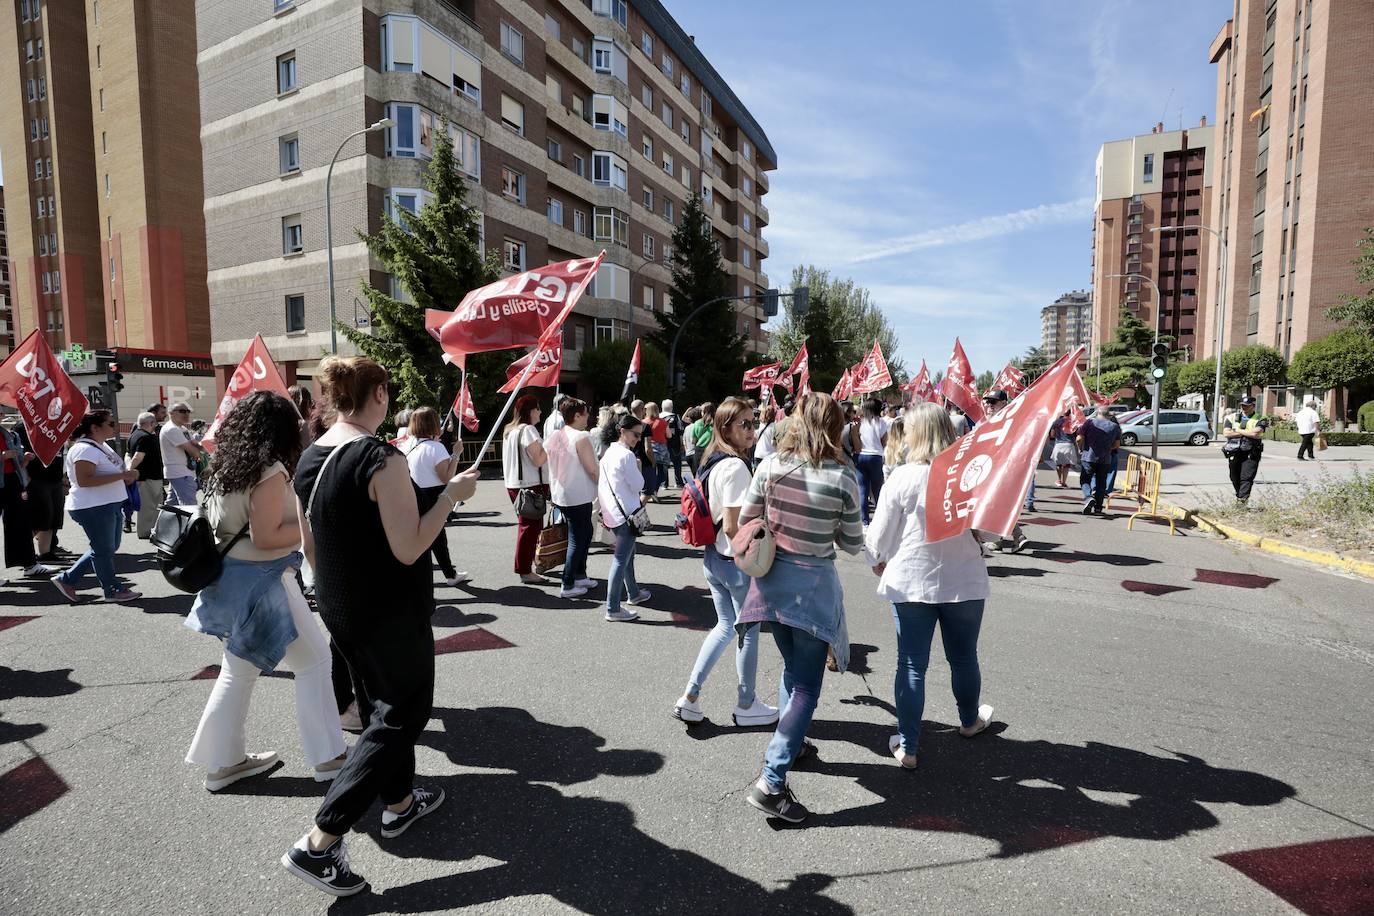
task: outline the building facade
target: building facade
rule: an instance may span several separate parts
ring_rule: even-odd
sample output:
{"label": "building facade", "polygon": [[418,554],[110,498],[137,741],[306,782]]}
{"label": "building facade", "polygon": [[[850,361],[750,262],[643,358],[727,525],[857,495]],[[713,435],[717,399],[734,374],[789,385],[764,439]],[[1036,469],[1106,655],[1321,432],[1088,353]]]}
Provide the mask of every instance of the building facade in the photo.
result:
{"label": "building facade", "polygon": [[[330,159],[347,136],[387,116],[395,126],[347,142],[338,155],[331,186],[337,318],[362,327],[368,320],[360,283],[405,295],[356,235],[378,230],[384,214],[424,206],[423,172],[440,119],[447,119],[460,165],[469,180],[468,203],[482,213],[483,241],[512,271],[607,250],[607,260],[565,329],[565,374],[574,380],[580,353],[602,339],[635,336],[657,328],[653,312],[667,307],[671,235],[687,197],[703,194],[736,291],[747,295],[767,288],[764,196],[776,156],[757,122],[658,1],[620,0],[198,0],[202,135],[214,360],[224,377],[260,332],[289,378],[310,376],[330,341],[324,194]],[[764,316],[757,306],[739,308],[740,329],[762,348]]]}
{"label": "building facade", "polygon": [[[1204,118],[1198,127],[1167,132],[1160,123],[1148,134],[1104,144],[1098,153],[1092,263],[1095,340],[1098,346],[1113,338],[1123,305],[1147,325],[1173,338],[1175,347],[1196,355],[1207,317],[1201,303],[1209,256],[1199,226],[1205,221],[1211,202],[1213,129]],[[1156,231],[1176,227],[1179,231]]]}
{"label": "building facade", "polygon": [[11,312],[11,298],[9,253],[5,222],[4,187],[0,184],[0,361],[8,356],[16,344],[13,320]]}
{"label": "building facade", "polygon": [[1225,302],[1224,348],[1258,343],[1272,346],[1289,358],[1304,344],[1337,329],[1324,313],[1344,293],[1357,293],[1353,261],[1363,228],[1374,224],[1374,145],[1369,132],[1370,110],[1369,88],[1374,82],[1374,4],[1299,0],[1236,0],[1232,19],[1223,26],[1210,46],[1209,59],[1217,65],[1218,158],[1217,191],[1206,221],[1225,235],[1228,263],[1223,285],[1217,239],[1209,237],[1214,268],[1208,273],[1209,303]]}
{"label": "building facade", "polygon": [[1088,290],[1076,290],[1061,295],[1055,302],[1041,309],[1042,327],[1042,339],[1041,348],[1052,360],[1080,346],[1088,347],[1089,355],[1092,349],[1093,308],[1092,292]]}
{"label": "building facade", "polygon": [[0,121],[0,143],[8,178],[13,316],[20,337],[37,326],[57,350],[78,343],[89,349],[110,346],[205,352],[209,344],[193,7],[187,4],[142,0],[17,0],[0,11],[0,45],[10,50],[0,58],[0,96],[5,111],[23,113]]}

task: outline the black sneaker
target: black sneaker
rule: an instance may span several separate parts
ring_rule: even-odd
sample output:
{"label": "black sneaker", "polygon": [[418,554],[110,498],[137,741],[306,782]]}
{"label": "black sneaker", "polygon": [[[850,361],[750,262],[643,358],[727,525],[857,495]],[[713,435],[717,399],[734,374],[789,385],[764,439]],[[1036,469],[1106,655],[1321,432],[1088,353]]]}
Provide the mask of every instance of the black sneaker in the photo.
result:
{"label": "black sneaker", "polygon": [[782,791],[776,794],[768,794],[755,783],[747,799],[749,804],[767,815],[792,823],[799,823],[807,817],[809,812],[802,804],[797,801],[790,788],[784,787]]}
{"label": "black sneaker", "polygon": [[400,835],[417,820],[438,808],[444,802],[445,794],[442,789],[435,791],[417,787],[412,790],[412,800],[410,805],[405,811],[395,815],[389,822],[386,815],[394,813],[384,809],[382,817],[381,837],[392,838]]}
{"label": "black sneaker", "polygon": [[338,897],[350,896],[365,890],[368,885],[365,879],[351,870],[347,858],[346,848],[342,837],[323,851],[316,853],[309,850],[307,833],[279,860],[285,869],[307,883],[328,894]]}
{"label": "black sneaker", "polygon": [[1082,508],[1082,514],[1086,516],[1088,515],[1092,515],[1094,511],[1094,502],[1090,500],[1085,502]]}

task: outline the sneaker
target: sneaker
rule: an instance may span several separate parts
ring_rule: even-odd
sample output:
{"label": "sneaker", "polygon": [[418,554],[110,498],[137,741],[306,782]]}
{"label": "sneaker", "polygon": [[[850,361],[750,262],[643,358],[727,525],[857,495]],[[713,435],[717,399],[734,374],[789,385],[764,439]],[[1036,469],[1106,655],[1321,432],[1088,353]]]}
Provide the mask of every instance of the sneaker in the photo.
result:
{"label": "sneaker", "polygon": [[584,578],[575,581],[576,587],[582,588],[588,590],[594,589],[600,584],[597,580],[590,578]]}
{"label": "sneaker", "polygon": [[583,587],[574,587],[572,588],[564,588],[560,590],[559,597],[566,599],[579,597],[587,594],[587,588]]}
{"label": "sneaker", "polygon": [[1082,514],[1086,516],[1093,514],[1094,508],[1094,503],[1090,500],[1083,504],[1082,510]]}
{"label": "sneaker", "polygon": [[459,571],[453,576],[445,578],[445,584],[450,587],[456,587],[466,583],[472,581],[472,576],[465,571]]}
{"label": "sneaker", "polygon": [[625,603],[636,606],[641,605],[648,601],[651,596],[651,592],[647,589],[641,589],[637,595],[632,598],[627,599]]}
{"label": "sneaker", "polygon": [[36,563],[23,570],[23,575],[29,578],[50,576],[58,572],[58,568],[45,565],[41,563]]}
{"label": "sneaker", "polygon": [[1029,538],[1023,533],[1019,533],[1012,544],[1008,549],[1008,552],[1015,554],[1020,552],[1026,547],[1029,542]]}
{"label": "sneaker", "polygon": [[674,717],[686,723],[695,723],[700,722],[705,718],[698,701],[690,700],[686,693],[676,703],[673,712]]}
{"label": "sneaker", "polygon": [[353,733],[361,733],[366,725],[361,718],[356,701],[355,700],[340,716],[340,725],[342,730]]}
{"label": "sneaker", "polygon": [[1032,513],[1036,512],[1036,505],[1032,502],[1024,505],[1022,510],[1026,512]]}
{"label": "sneaker", "polygon": [[58,591],[66,598],[69,603],[75,604],[79,602],[80,598],[75,589],[69,585],[57,578],[49,580]]}
{"label": "sneaker", "polygon": [[382,814],[381,837],[393,838],[405,832],[412,823],[438,808],[446,798],[443,789],[431,790],[415,787],[412,791],[411,805],[403,812],[397,813],[384,808]]}
{"label": "sneaker", "polygon": [[237,764],[208,772],[203,786],[209,791],[216,792],[238,781],[263,773],[277,764],[279,757],[274,751],[257,753],[248,753],[243,761]]}
{"label": "sneaker", "polygon": [[791,790],[786,786],[779,792],[775,794],[767,792],[756,783],[751,790],[747,800],[750,805],[770,816],[792,823],[799,823],[807,817],[809,812],[795,797]]}
{"label": "sneaker", "polygon": [[309,834],[305,834],[281,859],[281,864],[290,873],[328,894],[338,897],[350,896],[365,890],[368,886],[366,880],[350,869],[344,840],[341,836],[334,844],[319,852],[310,852],[308,844]]}
{"label": "sneaker", "polygon": [[614,611],[608,610],[605,615],[605,619],[610,622],[627,622],[637,620],[639,616],[637,612],[630,610],[622,609]]}
{"label": "sneaker", "polygon": [[986,730],[991,723],[994,709],[991,705],[983,704],[978,708],[978,719],[973,725],[959,728],[959,734],[965,738],[972,738]]}
{"label": "sneaker", "polygon": [[551,584],[550,580],[542,576],[532,573],[530,574],[522,574],[518,577],[523,584],[538,585],[547,585]]}
{"label": "sneaker", "polygon": [[732,716],[734,724],[739,727],[748,727],[773,725],[778,721],[779,715],[778,709],[755,699],[751,706],[745,708],[737,705],[734,709]]}
{"label": "sneaker", "polygon": [[918,759],[916,755],[906,755],[902,748],[900,735],[892,735],[889,740],[889,750],[903,769],[913,770],[917,768],[918,764]]}
{"label": "sneaker", "polygon": [[330,782],[336,778],[346,762],[347,758],[347,751],[338,757],[314,767],[314,781],[319,782]]}
{"label": "sneaker", "polygon": [[127,603],[138,599],[142,597],[142,593],[126,588],[124,588],[119,591],[106,597],[106,601],[117,603]]}

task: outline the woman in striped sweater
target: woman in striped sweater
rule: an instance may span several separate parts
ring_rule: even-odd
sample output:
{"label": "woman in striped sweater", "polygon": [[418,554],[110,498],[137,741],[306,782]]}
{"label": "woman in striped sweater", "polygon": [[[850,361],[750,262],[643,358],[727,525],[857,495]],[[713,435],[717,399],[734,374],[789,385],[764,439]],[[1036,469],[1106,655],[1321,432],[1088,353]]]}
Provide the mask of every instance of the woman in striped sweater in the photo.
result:
{"label": "woman in striped sweater", "polygon": [[784,662],[779,698],[781,718],[766,752],[762,774],[748,798],[750,804],[769,815],[797,824],[809,814],[787,786],[787,774],[796,760],[815,749],[804,740],[818,702],[828,651],[832,651],[840,673],[847,668],[849,646],[841,587],[835,565],[836,547],[854,555],[864,547],[859,488],[854,470],[843,449],[844,416],[837,402],[826,394],[810,394],[797,405],[778,451],[759,465],[739,514],[740,525],[762,515],[775,538],[776,558],[769,574],[751,581],[749,594],[736,625],[741,630],[759,622],[771,631]]}

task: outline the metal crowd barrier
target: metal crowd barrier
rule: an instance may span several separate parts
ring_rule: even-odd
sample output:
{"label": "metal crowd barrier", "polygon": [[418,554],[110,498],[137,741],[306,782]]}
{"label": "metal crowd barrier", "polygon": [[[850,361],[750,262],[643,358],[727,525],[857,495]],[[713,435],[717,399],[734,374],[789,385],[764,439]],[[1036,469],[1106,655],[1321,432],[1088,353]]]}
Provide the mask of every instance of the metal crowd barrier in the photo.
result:
{"label": "metal crowd barrier", "polygon": [[1120,488],[1109,494],[1106,503],[1109,508],[1113,498],[1134,499],[1138,508],[1130,517],[1127,530],[1132,530],[1134,521],[1140,517],[1161,519],[1168,522],[1171,536],[1176,533],[1176,523],[1172,516],[1158,511],[1158,500],[1162,466],[1160,462],[1137,454],[1130,454],[1124,474],[1118,473],[1117,483]]}

